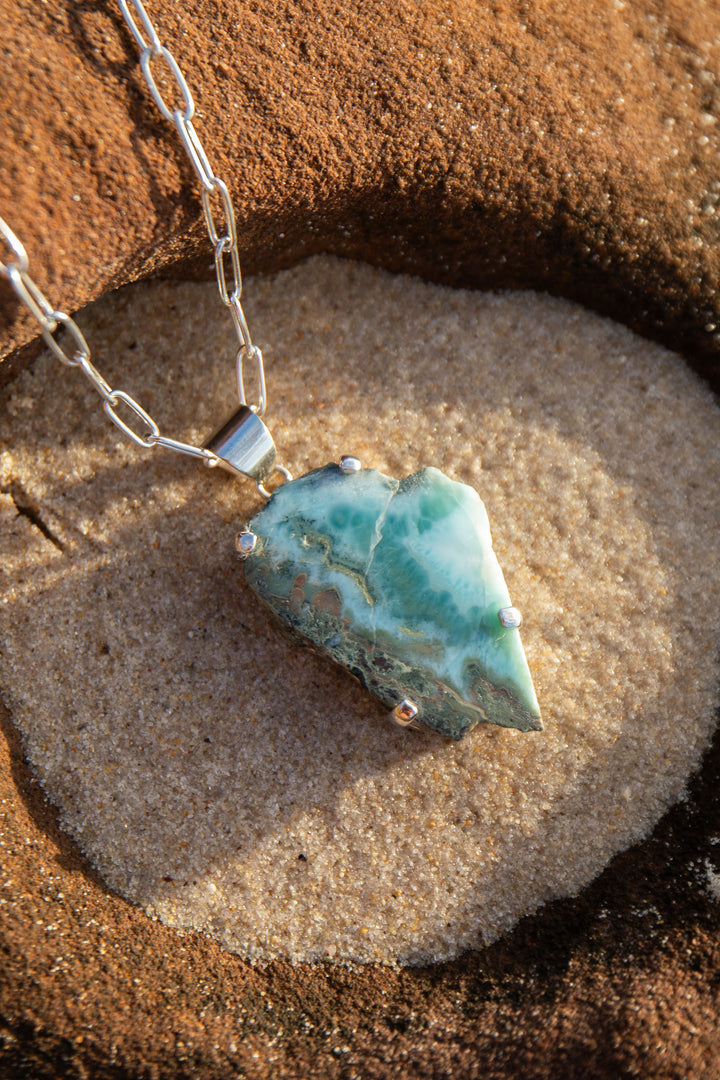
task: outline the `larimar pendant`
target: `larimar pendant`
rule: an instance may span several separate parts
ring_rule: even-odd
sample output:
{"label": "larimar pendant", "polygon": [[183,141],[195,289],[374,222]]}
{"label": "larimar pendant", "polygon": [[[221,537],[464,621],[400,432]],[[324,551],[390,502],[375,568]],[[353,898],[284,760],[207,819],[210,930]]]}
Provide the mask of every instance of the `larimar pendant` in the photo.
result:
{"label": "larimar pendant", "polygon": [[[399,482],[373,469],[362,469],[359,460],[348,457],[294,480],[276,463],[274,442],[259,415],[244,403],[206,444],[216,462],[236,475],[253,478],[269,501],[238,537],[238,550],[245,561],[246,581],[292,634],[343,666],[389,709],[398,725],[428,728],[452,739],[461,739],[476,723],[487,722],[524,731],[542,730],[539,707],[519,634],[520,616],[511,603],[504,578],[493,550],[486,511],[475,490],[427,467]],[[289,480],[270,495],[262,485],[278,468]]]}
{"label": "larimar pendant", "polygon": [[238,540],[248,583],[287,628],[352,673],[404,725],[422,726],[458,740],[480,721],[528,731],[542,729],[538,704],[519,634],[519,614],[511,606],[507,587],[492,547],[486,511],[478,495],[467,485],[451,480],[435,468],[425,468],[400,482],[350,460],[353,466],[327,465],[279,487]]}

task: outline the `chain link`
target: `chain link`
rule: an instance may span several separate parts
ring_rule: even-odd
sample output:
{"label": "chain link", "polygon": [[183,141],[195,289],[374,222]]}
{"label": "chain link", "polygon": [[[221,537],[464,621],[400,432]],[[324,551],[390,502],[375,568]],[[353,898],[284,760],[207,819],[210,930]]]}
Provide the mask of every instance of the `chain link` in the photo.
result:
{"label": "chain link", "polygon": [[215,177],[206,154],[201,144],[191,120],[187,120],[179,111],[174,114],[173,119],[178,133],[201,186],[204,191],[211,191],[215,181]]}
{"label": "chain link", "polygon": [[164,60],[183,99],[183,109],[181,115],[186,123],[190,122],[194,114],[194,103],[190,90],[180,69],[172,54],[165,46],[161,46],[159,54],[149,46],[142,51],[140,58],[140,66],[151,94],[159,110],[166,120],[173,121],[180,111],[169,109],[162,96],[152,73],[151,62],[155,58]]}
{"label": "chain link", "polygon": [[118,0],[121,12],[138,46],[141,51],[150,48],[159,56],[162,46],[158,34],[142,3],[133,5],[145,31],[151,41],[149,46],[136,22],[134,17],[126,0]]}
{"label": "chain link", "polygon": [[[264,367],[261,350],[253,344],[241,303],[242,283],[235,214],[227,185],[214,172],[192,122],[195,109],[192,93],[174,56],[162,42],[141,0],[118,0],[120,11],[140,51],[140,67],[152,97],[162,116],[174,124],[201,187],[201,203],[209,239],[213,247],[218,289],[221,300],[229,309],[237,335],[236,373],[240,402],[262,416],[267,403]],[[0,275],[7,279],[18,297],[39,323],[43,337],[55,356],[67,366],[80,368],[101,398],[108,417],[125,435],[139,446],[150,448],[160,446],[204,460],[210,466],[217,465],[218,459],[211,451],[162,435],[157,423],[135,398],[121,390],[113,389],[92,363],[90,349],[81,330],[71,316],[54,308],[29,273],[29,261],[25,247],[2,217],[0,217],[0,238],[10,251],[10,258],[0,259]],[[153,73],[153,61],[170,76],[182,107],[171,107],[163,96]],[[258,402],[249,404],[246,398],[243,375],[244,361],[255,361]],[[129,413],[129,423],[117,411],[120,405]],[[220,228],[217,210],[223,215]],[[56,335],[62,332],[62,344]]]}

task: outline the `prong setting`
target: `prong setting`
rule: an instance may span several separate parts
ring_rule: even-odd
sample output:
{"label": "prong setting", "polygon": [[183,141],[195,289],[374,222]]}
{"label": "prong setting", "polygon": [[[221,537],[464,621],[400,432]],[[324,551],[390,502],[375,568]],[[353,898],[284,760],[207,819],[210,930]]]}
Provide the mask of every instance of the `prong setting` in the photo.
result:
{"label": "prong setting", "polygon": [[342,471],[349,474],[358,472],[362,469],[362,465],[359,459],[352,455],[343,455],[340,460],[339,467]]}
{"label": "prong setting", "polygon": [[257,536],[251,530],[244,530],[237,535],[236,540],[236,550],[242,559],[247,559],[254,551],[257,545]]}
{"label": "prong setting", "polygon": [[522,616],[518,609],[512,606],[501,608],[498,612],[498,617],[501,624],[504,628],[519,628],[522,623]]}
{"label": "prong setting", "polygon": [[403,699],[391,712],[390,717],[395,724],[402,727],[407,727],[411,725],[418,715],[418,708],[416,704],[408,699]]}

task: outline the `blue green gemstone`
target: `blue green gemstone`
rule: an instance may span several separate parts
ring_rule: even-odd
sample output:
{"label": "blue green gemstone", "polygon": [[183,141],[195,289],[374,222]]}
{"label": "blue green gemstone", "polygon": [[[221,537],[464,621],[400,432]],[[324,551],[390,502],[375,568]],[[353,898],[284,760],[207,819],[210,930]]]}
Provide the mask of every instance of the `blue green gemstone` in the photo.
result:
{"label": "blue green gemstone", "polygon": [[244,568],[248,583],[287,627],[356,676],[389,710],[408,699],[418,707],[417,722],[450,738],[459,739],[479,721],[525,730],[542,730],[539,708],[517,627],[503,627],[498,612],[511,606],[508,590],[492,547],[486,511],[476,491],[428,467],[399,482],[369,468],[350,474],[330,464],[279,487],[248,527],[259,539]]}

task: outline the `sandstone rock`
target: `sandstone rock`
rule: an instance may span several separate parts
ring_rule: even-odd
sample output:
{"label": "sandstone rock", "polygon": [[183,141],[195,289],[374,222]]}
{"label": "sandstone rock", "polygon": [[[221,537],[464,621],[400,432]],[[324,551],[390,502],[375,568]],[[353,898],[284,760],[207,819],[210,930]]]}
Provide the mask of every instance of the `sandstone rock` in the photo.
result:
{"label": "sandstone rock", "polygon": [[[720,12],[714,3],[655,0],[609,6],[596,0],[572,8],[498,0],[493,5],[316,3],[198,3],[152,11],[192,86],[209,155],[236,199],[246,270],[269,270],[325,249],[455,285],[536,287],[578,299],[680,349],[707,377],[717,380],[720,318],[717,216]],[[717,1058],[717,907],[688,877],[711,853],[720,828],[716,744],[686,804],[669,813],[653,838],[619,859],[580,899],[551,906],[492,949],[434,971],[251,968],[206,939],[179,938],[107,892],[63,834],[25,767],[14,727],[1,713],[7,741],[0,778],[3,864],[10,881],[2,921],[2,1069],[6,1075],[133,1076],[259,1077],[448,1075],[500,1077],[707,1076]],[[192,177],[172,132],[156,114],[138,74],[135,51],[113,6],[2,0],[4,140],[0,168],[0,210],[26,243],[35,277],[55,304],[71,312],[110,290],[151,274],[206,274],[210,260]],[[0,293],[0,348],[8,375],[27,359],[36,331],[4,288]]]}
{"label": "sandstone rock", "polygon": [[[502,2],[478,9],[461,3],[418,5],[402,2],[381,10],[358,4],[214,4],[204,0],[191,6],[154,11],[161,33],[185,71],[196,98],[199,129],[217,173],[228,180],[237,206],[245,270],[269,270],[323,249],[449,283],[483,287],[528,286],[576,298],[680,349],[706,374],[717,370],[719,343],[717,176],[720,49],[720,14],[710,1],[689,7],[678,0],[614,6],[595,0],[576,10]],[[3,1],[5,149],[0,166],[0,209],[29,248],[33,271],[55,304],[71,311],[116,287],[152,274],[206,274],[210,263],[193,176],[175,134],[157,113],[138,72],[136,49],[113,6],[57,4],[39,9],[29,0]],[[2,290],[0,354],[10,358],[9,370],[23,361],[15,353],[34,338],[34,328]]]}

